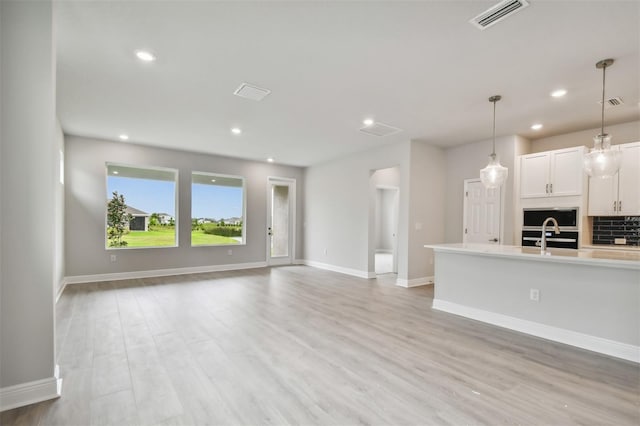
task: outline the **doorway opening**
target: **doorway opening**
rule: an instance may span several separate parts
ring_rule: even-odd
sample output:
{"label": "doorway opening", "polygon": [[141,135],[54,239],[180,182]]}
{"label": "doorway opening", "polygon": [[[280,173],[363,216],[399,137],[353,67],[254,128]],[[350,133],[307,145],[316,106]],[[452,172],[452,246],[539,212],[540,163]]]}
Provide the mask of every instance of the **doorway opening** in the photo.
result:
{"label": "doorway opening", "polygon": [[373,202],[372,226],[370,228],[370,247],[373,252],[373,271],[375,275],[390,274],[397,274],[398,268],[398,225],[399,203],[399,167],[374,170],[371,176],[371,183]]}
{"label": "doorway opening", "polygon": [[295,180],[282,178],[268,178],[267,197],[268,203],[267,210],[267,261],[268,265],[279,265],[292,264],[295,251]]}

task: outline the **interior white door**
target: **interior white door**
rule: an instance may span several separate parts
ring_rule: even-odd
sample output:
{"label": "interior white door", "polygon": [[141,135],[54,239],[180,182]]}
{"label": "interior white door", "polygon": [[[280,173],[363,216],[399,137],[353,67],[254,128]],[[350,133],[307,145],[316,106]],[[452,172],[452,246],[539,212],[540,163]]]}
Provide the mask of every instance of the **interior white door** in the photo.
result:
{"label": "interior white door", "polygon": [[464,187],[464,212],[463,235],[463,242],[467,243],[500,244],[501,218],[501,188],[488,189],[477,179],[465,180]]}
{"label": "interior white door", "polygon": [[293,263],[295,222],[295,181],[286,179],[276,178],[269,178],[267,190],[267,263],[270,265],[278,265],[289,264]]}

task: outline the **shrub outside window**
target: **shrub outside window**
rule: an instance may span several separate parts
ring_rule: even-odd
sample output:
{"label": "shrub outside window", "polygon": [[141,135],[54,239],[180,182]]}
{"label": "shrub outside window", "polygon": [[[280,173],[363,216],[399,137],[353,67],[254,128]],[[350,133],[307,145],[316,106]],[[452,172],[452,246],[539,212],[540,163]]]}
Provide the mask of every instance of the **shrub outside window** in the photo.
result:
{"label": "shrub outside window", "polygon": [[176,189],[178,171],[174,169],[142,167],[127,165],[106,163],[107,182],[106,247],[110,249],[125,248],[177,247]]}
{"label": "shrub outside window", "polygon": [[228,245],[244,244],[246,232],[245,221],[245,197],[244,178],[236,176],[225,175],[203,172],[192,172],[192,196],[191,217],[192,225],[191,246]]}

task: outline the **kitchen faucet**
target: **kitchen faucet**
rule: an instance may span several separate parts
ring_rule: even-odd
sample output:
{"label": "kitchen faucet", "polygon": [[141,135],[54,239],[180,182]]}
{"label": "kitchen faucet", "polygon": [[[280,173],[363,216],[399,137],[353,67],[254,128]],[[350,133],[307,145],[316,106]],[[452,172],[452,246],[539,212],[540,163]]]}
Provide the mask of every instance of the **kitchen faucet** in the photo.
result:
{"label": "kitchen faucet", "polygon": [[552,222],[554,226],[554,230],[555,234],[559,234],[560,232],[558,223],[556,219],[552,217],[547,217],[544,221],[542,225],[541,248],[541,254],[543,255],[548,254],[546,249],[547,249],[546,229],[548,222]]}

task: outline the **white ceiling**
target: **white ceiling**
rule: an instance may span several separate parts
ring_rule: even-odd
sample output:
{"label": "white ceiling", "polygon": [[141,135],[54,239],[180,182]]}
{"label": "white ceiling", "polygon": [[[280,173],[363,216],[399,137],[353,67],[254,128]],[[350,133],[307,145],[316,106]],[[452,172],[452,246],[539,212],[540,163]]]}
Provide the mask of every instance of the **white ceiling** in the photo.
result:
{"label": "white ceiling", "polygon": [[[429,1],[309,2],[61,1],[57,3],[58,113],[65,133],[117,140],[119,133],[130,134],[129,142],[261,160],[272,156],[280,163],[305,166],[391,142],[416,138],[443,147],[491,138],[492,108],[487,97],[498,93],[504,97],[497,105],[497,135],[519,134],[532,139],[600,126],[601,71],[595,68],[596,61],[610,57],[617,61],[607,72],[607,97],[621,96],[626,105],[606,111],[607,124],[638,120],[640,113],[640,1],[552,1],[530,0],[529,7],[482,32],[467,21],[498,1]],[[358,132],[366,116],[404,130],[383,139]],[[262,102],[249,101],[232,93],[244,81],[273,91]],[[148,65],[134,58],[135,49],[149,49],[157,55],[157,61]],[[565,87],[570,93],[563,99],[551,99],[550,91]],[[543,131],[533,132],[529,126],[535,122],[544,123]],[[242,135],[231,135],[230,127],[241,127]]]}

